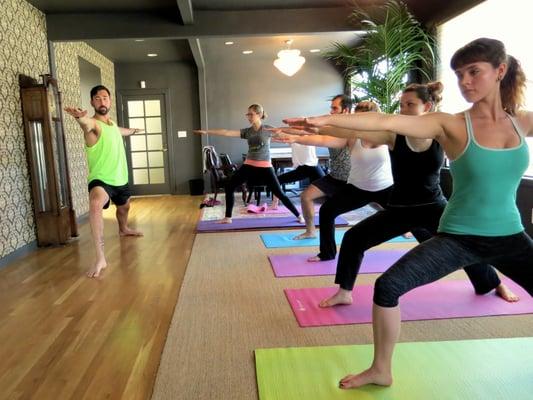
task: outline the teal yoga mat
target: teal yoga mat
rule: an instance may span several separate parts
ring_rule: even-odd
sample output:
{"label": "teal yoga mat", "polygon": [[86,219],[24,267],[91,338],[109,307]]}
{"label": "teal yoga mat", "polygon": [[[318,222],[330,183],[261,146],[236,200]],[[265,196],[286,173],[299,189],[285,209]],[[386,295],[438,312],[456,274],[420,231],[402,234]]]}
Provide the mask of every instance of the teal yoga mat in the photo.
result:
{"label": "teal yoga mat", "polygon": [[396,346],[393,362],[394,384],[390,387],[380,387],[372,385],[357,389],[343,390],[338,388],[338,381],[347,374],[361,372],[370,365],[373,353],[372,345],[261,349],[255,350],[257,381],[260,400],[325,400],[348,399],[375,400],[489,400],[524,400],[533,398],[533,338],[502,339],[401,343]]}
{"label": "teal yoga mat", "polygon": [[[318,237],[310,239],[294,240],[293,238],[304,231],[289,231],[291,232],[263,233],[260,236],[266,248],[278,248],[301,247],[306,247],[319,246],[319,239]],[[417,243],[414,238],[407,239],[402,236],[398,236],[390,240],[389,242],[409,243]],[[340,244],[342,240],[345,230],[336,230],[335,235],[336,243]]]}

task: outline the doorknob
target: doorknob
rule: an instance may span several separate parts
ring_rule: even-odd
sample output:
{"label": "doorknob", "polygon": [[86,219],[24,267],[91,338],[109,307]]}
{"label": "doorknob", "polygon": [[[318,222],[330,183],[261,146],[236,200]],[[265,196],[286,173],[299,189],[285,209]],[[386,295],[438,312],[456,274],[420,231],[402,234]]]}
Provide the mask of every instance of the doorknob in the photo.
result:
{"label": "doorknob", "polygon": [[163,152],[167,152],[168,150],[169,149],[165,147],[161,149]]}

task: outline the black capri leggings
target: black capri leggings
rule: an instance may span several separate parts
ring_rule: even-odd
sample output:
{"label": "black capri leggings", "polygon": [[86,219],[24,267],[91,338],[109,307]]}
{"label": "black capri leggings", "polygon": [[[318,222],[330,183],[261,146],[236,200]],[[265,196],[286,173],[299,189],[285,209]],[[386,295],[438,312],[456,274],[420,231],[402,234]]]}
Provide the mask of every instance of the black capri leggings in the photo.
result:
{"label": "black capri leggings", "polygon": [[456,235],[440,233],[435,237],[419,245],[406,254],[376,281],[374,292],[374,304],[383,307],[394,307],[398,305],[399,297],[415,288],[435,281],[461,268],[465,268],[476,263],[490,263],[507,276],[525,289],[533,297],[533,241],[524,231],[513,235],[496,237],[487,237],[468,235]]}
{"label": "black capri leggings", "polygon": [[311,183],[316,180],[324,176],[324,172],[319,165],[313,166],[301,165],[296,168],[292,170],[282,174],[278,176],[278,180],[281,185],[291,182],[296,182],[301,181],[308,178]]}
{"label": "black capri leggings", "polygon": [[335,218],[343,213],[360,208],[372,202],[377,203],[384,208],[392,190],[392,186],[379,191],[373,192],[363,190],[351,184],[346,183],[343,187],[338,190],[334,195],[326,200],[319,209],[320,245],[320,251],[318,256],[322,261],[334,259],[336,255],[337,249],[335,238]]}
{"label": "black capri leggings", "polygon": [[[446,203],[446,201],[425,205],[406,207],[390,207],[371,216],[362,221],[347,231],[343,238],[340,250],[335,281],[342,289],[352,290],[366,250],[404,233],[411,231],[419,242],[424,242],[436,234],[438,224]],[[494,268],[484,263],[473,263],[464,269],[478,294],[485,294],[497,287],[501,282]],[[434,261],[439,263],[439,258]]]}
{"label": "black capri leggings", "polygon": [[299,212],[289,199],[283,192],[274,171],[273,167],[257,167],[246,164],[243,164],[235,173],[225,187],[226,207],[225,217],[231,218],[234,204],[234,193],[236,188],[243,183],[251,180],[255,183],[260,183],[266,185],[269,189],[296,217],[301,216]]}

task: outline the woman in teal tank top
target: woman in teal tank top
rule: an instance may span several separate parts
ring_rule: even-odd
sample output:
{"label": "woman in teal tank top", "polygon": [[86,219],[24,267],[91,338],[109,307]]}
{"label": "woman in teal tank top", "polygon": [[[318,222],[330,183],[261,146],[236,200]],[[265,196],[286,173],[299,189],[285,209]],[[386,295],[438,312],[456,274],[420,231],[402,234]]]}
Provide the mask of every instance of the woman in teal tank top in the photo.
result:
{"label": "woman in teal tank top", "polygon": [[457,76],[459,87],[464,98],[473,104],[469,110],[459,114],[431,113],[421,116],[389,115],[374,113],[343,115],[330,115],[305,119],[295,118],[284,121],[293,125],[323,126],[328,125],[354,130],[375,131],[388,130],[416,138],[432,138],[440,143],[450,160],[453,180],[453,193],[440,222],[438,235],[414,248],[384,273],[375,283],[373,315],[374,342],[374,359],[370,368],[360,373],[342,378],[338,386],[346,389],[371,384],[387,386],[392,384],[391,362],[394,347],[399,335],[401,319],[398,298],[411,290],[439,279],[458,269],[480,262],[491,264],[522,287],[533,297],[533,240],[525,233],[516,204],[516,194],[521,178],[530,161],[525,136],[533,136],[533,113],[519,110],[523,97],[525,76],[517,60],[507,54],[503,43],[497,40],[482,38],[469,43],[457,51],[452,58],[451,65]]}

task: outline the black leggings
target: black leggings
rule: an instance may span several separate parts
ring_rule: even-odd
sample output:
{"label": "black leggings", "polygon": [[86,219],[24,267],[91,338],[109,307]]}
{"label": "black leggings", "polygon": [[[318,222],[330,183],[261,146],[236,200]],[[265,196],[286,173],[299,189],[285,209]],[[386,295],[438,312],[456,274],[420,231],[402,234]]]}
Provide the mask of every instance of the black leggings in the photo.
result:
{"label": "black leggings", "polygon": [[246,182],[252,181],[256,184],[265,184],[273,194],[280,199],[283,204],[297,217],[301,216],[299,212],[289,199],[283,192],[272,167],[257,167],[246,164],[243,164],[235,173],[225,187],[226,207],[225,217],[231,218],[234,204],[234,193],[236,188],[243,183]]}
{"label": "black leggings", "polygon": [[468,235],[456,235],[441,233],[413,249],[399,260],[375,282],[374,303],[382,307],[397,307],[399,297],[415,288],[435,281],[461,268],[465,268],[475,263],[490,263],[507,276],[525,289],[533,297],[533,241],[524,231],[514,235],[495,237],[487,237]]}
{"label": "black leggings", "polygon": [[335,218],[343,213],[360,208],[372,202],[378,203],[380,206],[385,207],[393,186],[379,191],[373,192],[362,190],[351,184],[346,184],[331,197],[326,200],[320,208],[319,215],[320,239],[320,251],[318,256],[322,261],[334,259],[337,252],[337,248],[335,240]]}
{"label": "black leggings", "polygon": [[316,180],[324,176],[324,172],[320,166],[315,166],[301,165],[296,168],[288,172],[282,174],[278,176],[278,180],[281,185],[286,183],[293,182],[297,182],[309,178],[311,183]]}
{"label": "black leggings", "polygon": [[[407,207],[390,207],[371,216],[362,221],[347,231],[343,238],[340,250],[335,281],[342,289],[352,290],[363,259],[365,251],[388,240],[410,231],[420,243],[427,240],[436,233],[439,221],[446,204],[445,201],[426,205]],[[472,263],[465,270],[477,294],[487,293],[497,287],[501,282],[494,268],[484,263]],[[441,262],[437,257],[434,262]]]}

